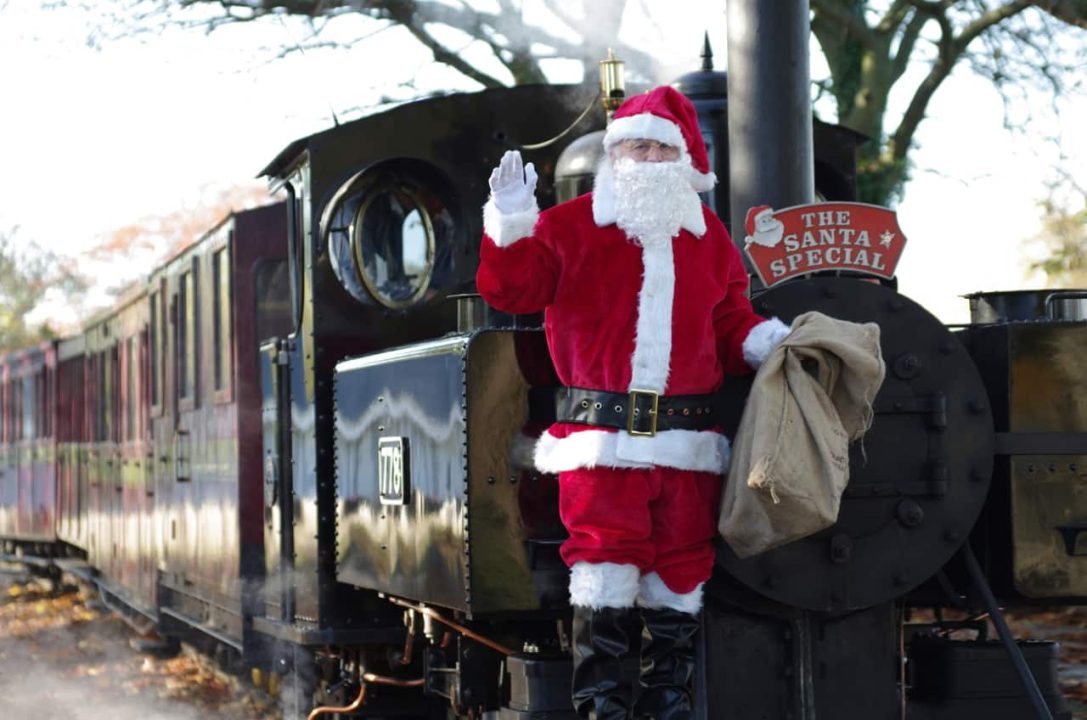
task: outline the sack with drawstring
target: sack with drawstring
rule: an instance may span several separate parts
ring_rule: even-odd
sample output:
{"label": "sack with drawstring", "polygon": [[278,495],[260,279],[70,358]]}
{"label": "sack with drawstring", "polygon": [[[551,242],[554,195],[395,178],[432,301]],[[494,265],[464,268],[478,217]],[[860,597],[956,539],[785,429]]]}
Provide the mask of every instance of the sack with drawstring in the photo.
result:
{"label": "sack with drawstring", "polygon": [[749,557],[817,532],[836,523],[840,500],[849,478],[848,444],[862,437],[873,421],[872,403],[884,379],[885,367],[881,355],[879,326],[873,323],[860,324],[838,320],[814,311],[797,316],[787,337],[768,355],[756,374],[733,445],[727,481],[722,498],[719,531],[739,558]]}

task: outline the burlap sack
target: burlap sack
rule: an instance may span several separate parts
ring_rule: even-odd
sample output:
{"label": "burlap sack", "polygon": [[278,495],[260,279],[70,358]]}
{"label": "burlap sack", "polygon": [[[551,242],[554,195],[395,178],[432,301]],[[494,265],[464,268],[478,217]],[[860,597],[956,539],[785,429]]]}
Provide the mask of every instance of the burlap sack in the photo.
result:
{"label": "burlap sack", "polygon": [[719,531],[740,558],[748,557],[820,531],[836,522],[840,500],[849,478],[848,444],[862,436],[872,423],[872,403],[886,373],[880,350],[878,325],[840,321],[812,311],[796,317],[789,335],[772,351],[757,373],[734,441],[727,482],[722,498]]}

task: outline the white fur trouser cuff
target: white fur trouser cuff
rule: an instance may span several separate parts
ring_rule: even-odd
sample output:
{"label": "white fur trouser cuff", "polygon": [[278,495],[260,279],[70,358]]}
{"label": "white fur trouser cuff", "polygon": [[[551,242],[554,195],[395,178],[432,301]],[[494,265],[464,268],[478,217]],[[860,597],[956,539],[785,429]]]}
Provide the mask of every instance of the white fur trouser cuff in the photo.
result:
{"label": "white fur trouser cuff", "polygon": [[704,583],[700,583],[691,591],[687,593],[677,593],[669,589],[657,573],[650,573],[640,577],[639,590],[636,600],[638,606],[654,609],[668,608],[689,614],[696,615],[701,609]]}
{"label": "white fur trouser cuff", "polygon": [[570,567],[570,601],[572,605],[597,609],[606,608],[626,608],[633,607],[639,591],[639,582],[640,570],[635,566],[630,564],[577,562]]}

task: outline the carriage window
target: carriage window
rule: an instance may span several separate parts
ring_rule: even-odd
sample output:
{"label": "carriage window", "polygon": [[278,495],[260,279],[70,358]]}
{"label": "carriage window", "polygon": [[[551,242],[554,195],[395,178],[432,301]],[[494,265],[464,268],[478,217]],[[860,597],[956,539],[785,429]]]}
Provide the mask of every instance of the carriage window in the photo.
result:
{"label": "carriage window", "polygon": [[112,438],[111,417],[111,401],[114,391],[109,360],[107,352],[100,352],[97,361],[98,389],[96,395],[97,418],[96,441],[108,441]]}
{"label": "carriage window", "polygon": [[213,388],[217,393],[229,389],[231,348],[230,303],[230,276],[229,247],[224,247],[212,254],[213,314]]}
{"label": "carriage window", "polygon": [[126,355],[125,360],[126,370],[125,375],[126,397],[125,419],[126,439],[134,441],[137,437],[138,411],[137,394],[138,390],[137,383],[137,368],[138,356],[136,348],[136,337],[130,337],[126,343]]}
{"label": "carriage window", "polygon": [[14,439],[14,390],[10,382],[3,383],[3,407],[0,411],[0,415],[2,415],[4,428],[3,439],[5,443],[11,443]]}
{"label": "carriage window", "polygon": [[0,442],[7,443],[10,424],[9,418],[10,398],[6,382],[0,384]]}
{"label": "carriage window", "polygon": [[29,440],[35,438],[35,411],[37,396],[35,377],[34,375],[28,375],[22,379],[22,439]]}
{"label": "carriage window", "polygon": [[121,403],[120,387],[122,382],[120,359],[123,346],[115,345],[109,350],[109,362],[111,378],[108,423],[108,433],[107,437],[110,441],[119,442],[122,438],[123,429],[121,424],[123,407]]}
{"label": "carriage window", "polygon": [[16,443],[22,436],[22,406],[23,396],[22,385],[17,379],[13,379],[11,384],[12,390],[12,403],[13,407],[11,440]]}
{"label": "carriage window", "polygon": [[53,371],[46,367],[40,372],[38,394],[39,398],[38,409],[38,415],[39,419],[38,428],[41,437],[52,437],[54,430],[52,425],[53,415],[53,395],[52,390],[55,380]]}
{"label": "carriage window", "polygon": [[290,283],[287,260],[265,258],[257,262],[254,269],[256,304],[256,339],[263,341],[268,338],[285,336],[291,332]]}
{"label": "carriage window", "polygon": [[178,321],[178,398],[183,399],[191,399],[195,398],[196,374],[196,359],[197,355],[196,340],[195,298],[196,288],[195,268],[182,274],[180,280],[178,299],[179,316]]}
{"label": "carriage window", "polygon": [[160,368],[161,369],[160,353],[161,341],[161,301],[159,292],[155,292],[150,295],[150,328],[149,332],[151,373],[149,373],[150,389],[150,401],[153,408],[158,408],[162,405]]}

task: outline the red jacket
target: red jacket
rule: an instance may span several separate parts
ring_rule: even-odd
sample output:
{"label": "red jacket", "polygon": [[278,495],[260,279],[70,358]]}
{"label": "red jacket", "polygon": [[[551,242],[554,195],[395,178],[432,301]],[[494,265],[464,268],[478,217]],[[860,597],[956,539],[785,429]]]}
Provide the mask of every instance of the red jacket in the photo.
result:
{"label": "red jacket", "polygon": [[[692,218],[667,247],[644,248],[630,240],[613,222],[600,226],[594,216],[592,193],[547,210],[502,217],[490,202],[485,210],[485,229],[477,278],[477,289],[488,303],[503,311],[520,314],[545,311],[545,331],[556,373],[564,385],[623,393],[636,388],[674,395],[711,393],[720,387],[724,374],[751,373],[788,329],[778,320],[768,321],[754,313],[746,294],[748,278],[741,259],[722,222],[704,205],[701,220]],[[654,437],[631,437],[625,432],[557,422],[542,437],[536,448],[536,466],[550,472],[602,465],[617,467],[666,466],[723,473],[728,463],[728,441],[717,431],[663,430]]]}

